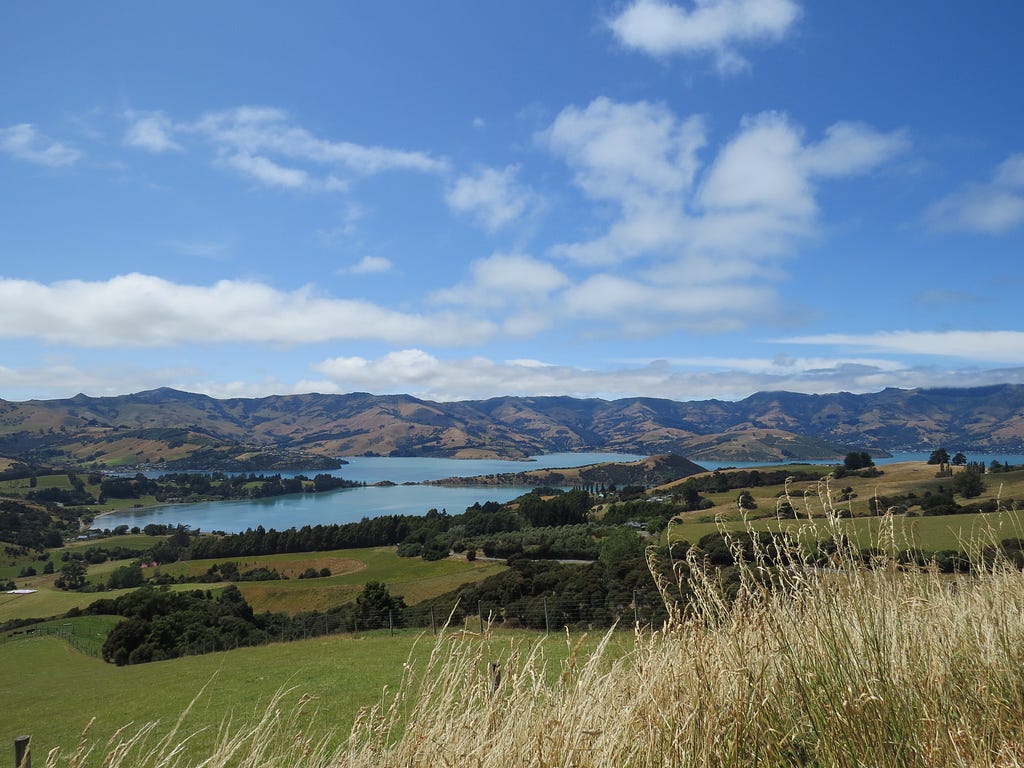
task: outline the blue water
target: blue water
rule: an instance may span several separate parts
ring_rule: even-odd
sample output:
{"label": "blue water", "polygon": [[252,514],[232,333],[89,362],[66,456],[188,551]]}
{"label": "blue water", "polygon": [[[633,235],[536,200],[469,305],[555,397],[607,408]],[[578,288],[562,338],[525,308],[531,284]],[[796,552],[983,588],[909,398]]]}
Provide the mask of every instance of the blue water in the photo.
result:
{"label": "blue water", "polygon": [[449,477],[525,471],[529,469],[574,467],[609,461],[634,461],[645,457],[631,454],[587,453],[563,453],[538,456],[526,461],[359,457],[346,459],[349,463],[330,473],[351,480],[370,484],[386,481],[397,483],[393,486],[344,489],[321,494],[290,495],[268,499],[171,505],[110,513],[96,519],[94,527],[111,529],[123,524],[142,527],[148,524],[182,524],[204,531],[238,532],[261,525],[267,528],[284,529],[306,525],[347,523],[388,514],[422,515],[432,508],[456,514],[475,503],[489,501],[506,502],[532,490],[530,486],[476,487],[451,487],[403,484],[443,479]]}
{"label": "blue water", "polygon": [[[488,501],[507,502],[529,491],[532,487],[451,487],[403,484],[461,476],[516,472],[532,469],[573,467],[608,461],[633,461],[644,457],[631,454],[590,453],[586,454],[563,453],[534,457],[528,462],[463,459],[352,457],[346,465],[331,473],[355,481],[371,484],[383,481],[394,482],[395,486],[344,489],[322,494],[295,495],[248,501],[226,501],[176,505],[117,512],[97,518],[93,527],[111,529],[122,524],[144,526],[150,523],[182,524],[204,531],[238,532],[261,525],[279,530],[306,525],[347,523],[388,514],[422,515],[432,508],[456,514],[475,503]],[[968,455],[969,460],[990,463],[993,459],[1013,465],[1024,465],[1024,455]],[[878,465],[904,461],[926,461],[930,453],[896,453],[890,458],[875,460]],[[746,468],[767,466],[765,462],[699,462],[707,470],[726,467]],[[833,464],[837,462],[824,460],[804,463]]]}

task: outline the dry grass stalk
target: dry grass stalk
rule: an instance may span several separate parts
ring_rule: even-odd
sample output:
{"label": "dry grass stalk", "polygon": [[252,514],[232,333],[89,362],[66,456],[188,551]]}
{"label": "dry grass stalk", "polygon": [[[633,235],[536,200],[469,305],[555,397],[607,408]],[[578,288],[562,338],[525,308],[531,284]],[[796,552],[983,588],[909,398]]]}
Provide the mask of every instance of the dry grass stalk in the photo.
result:
{"label": "dry grass stalk", "polygon": [[[282,717],[288,694],[280,693],[260,719],[243,726],[225,725],[212,755],[188,758],[177,729],[150,748],[148,727],[112,739],[101,761],[84,744],[66,760],[51,754],[47,768],[101,765],[117,768],[332,766],[694,766],[1024,766],[1024,574],[1003,560],[979,566],[971,577],[945,578],[934,569],[908,570],[882,558],[866,566],[849,543],[826,480],[819,488],[816,501],[837,545],[824,564],[809,557],[821,532],[799,529],[782,545],[755,542],[753,560],[739,567],[734,595],[727,596],[720,570],[708,566],[692,551],[675,571],[686,575],[686,607],[675,601],[684,583],[656,576],[672,617],[658,632],[638,632],[629,644],[620,632],[608,632],[586,653],[567,635],[568,655],[557,670],[550,670],[541,642],[531,647],[510,644],[503,653],[500,686],[494,691],[488,669],[496,640],[452,631],[441,633],[422,669],[408,662],[401,687],[361,713],[343,746],[333,747],[329,728],[305,727],[300,708]],[[893,530],[883,522],[883,538]]]}

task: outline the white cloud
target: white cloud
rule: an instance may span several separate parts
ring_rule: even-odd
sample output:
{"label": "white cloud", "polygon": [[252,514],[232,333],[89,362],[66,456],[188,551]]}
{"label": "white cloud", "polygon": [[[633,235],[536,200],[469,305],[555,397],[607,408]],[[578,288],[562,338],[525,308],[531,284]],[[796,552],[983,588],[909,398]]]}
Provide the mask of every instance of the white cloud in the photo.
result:
{"label": "white cloud", "polygon": [[531,191],[515,182],[519,166],[511,165],[499,171],[493,168],[479,168],[475,174],[460,176],[445,194],[446,203],[454,211],[472,216],[489,231],[494,232],[522,217],[536,201],[536,197]]}
{"label": "white cloud", "polygon": [[392,262],[388,258],[373,256],[365,256],[348,270],[349,273],[362,275],[369,274],[384,273],[392,270],[393,266]]}
{"label": "white cloud", "polygon": [[990,182],[983,184],[969,184],[962,190],[940,200],[929,209],[926,218],[933,228],[940,231],[957,230],[994,235],[1003,234],[1024,224],[1024,152],[1011,155],[997,167]]}
{"label": "white cloud", "polygon": [[455,287],[435,292],[431,298],[437,303],[489,306],[502,306],[511,301],[529,301],[546,298],[553,292],[568,285],[568,278],[551,264],[522,254],[496,254],[490,257],[474,261],[470,266],[470,280]]}
{"label": "white cloud", "polygon": [[503,330],[513,337],[528,337],[550,327],[562,309],[554,303],[554,294],[570,285],[568,277],[550,263],[522,254],[496,254],[487,258],[474,261],[470,266],[470,276],[468,280],[450,288],[434,292],[429,298],[433,303],[466,306],[493,313],[509,310],[503,321]]}
{"label": "white cloud", "polygon": [[591,197],[629,204],[636,199],[683,192],[690,187],[699,165],[697,153],[706,143],[704,120],[695,116],[680,122],[665,105],[645,102],[622,104],[600,96],[583,109],[571,106],[564,109],[548,129],[539,135],[540,141],[557,154],[564,156],[575,172],[575,182]]}
{"label": "white cloud", "polygon": [[744,120],[740,131],[720,152],[710,168],[696,197],[695,204],[702,214],[693,244],[700,250],[770,254],[783,253],[792,248],[796,239],[808,237],[815,232],[818,211],[815,181],[866,173],[891,160],[909,147],[909,140],[903,131],[883,133],[863,124],[843,122],[829,127],[823,140],[815,144],[805,144],[803,132],[781,113],[764,112]]}
{"label": "white cloud", "polygon": [[740,44],[778,41],[788,33],[801,14],[800,6],[791,0],[697,0],[689,8],[661,0],[637,0],[608,23],[612,31],[623,45],[656,56],[679,54],[711,54],[715,59],[718,70],[725,75],[744,69],[748,64],[736,49]]}
{"label": "white cloud", "polygon": [[431,173],[445,172],[448,168],[447,161],[433,157],[427,153],[376,146],[366,146],[351,142],[327,140],[316,136],[306,129],[293,124],[285,111],[266,107],[240,107],[235,109],[206,113],[190,127],[226,152],[253,155],[277,154],[287,158],[334,167],[362,175],[371,175],[387,171],[401,170]]}
{"label": "white cloud", "polygon": [[242,151],[224,158],[224,162],[229,166],[255,179],[268,186],[275,186],[293,189],[305,187],[310,184],[310,176],[304,170],[284,167],[265,157],[250,155]]}
{"label": "white cloud", "polygon": [[939,369],[931,366],[912,367],[866,358],[712,358],[650,361],[645,363],[625,363],[601,369],[551,364],[533,360],[496,361],[483,357],[443,360],[418,349],[406,349],[371,359],[360,357],[334,357],[312,366],[330,382],[332,391],[369,391],[377,393],[405,393],[440,401],[480,399],[502,395],[602,397],[661,397],[680,401],[711,398],[739,399],[759,391],[781,390],[810,393],[839,392],[873,392],[888,387],[974,386],[993,383],[1024,382],[1024,368],[993,371]]}
{"label": "white cloud", "polygon": [[447,313],[427,315],[398,312],[361,300],[320,297],[307,288],[287,293],[262,283],[224,280],[210,286],[182,285],[149,275],[127,274],[100,283],[75,280],[49,284],[0,278],[0,338],[31,339],[89,347],[159,347],[199,343],[259,343],[300,344],[347,339],[374,340],[393,344],[428,343],[436,345],[458,345],[480,343],[497,332],[493,322]]}
{"label": "white cloud", "polygon": [[861,348],[876,352],[923,355],[1003,364],[1024,365],[1024,331],[909,331],[905,330],[864,334],[827,334],[793,337],[778,340],[783,343]]}
{"label": "white cloud", "polygon": [[125,117],[131,122],[124,136],[125,144],[159,154],[170,151],[182,152],[184,148],[172,138],[174,127],[169,117],[161,112],[148,113],[141,115],[134,112],[128,112]]}
{"label": "white cloud", "polygon": [[864,123],[844,121],[836,123],[826,129],[825,138],[817,144],[807,147],[802,156],[803,165],[810,174],[824,177],[843,176],[861,173],[875,168],[907,150],[912,143],[906,131],[883,133]]}
{"label": "white cloud", "polygon": [[[813,143],[782,113],[766,112],[744,119],[738,131],[702,169],[699,154],[706,142],[704,121],[700,117],[679,118],[664,106],[646,103],[620,104],[601,97],[584,109],[569,106],[538,139],[572,167],[576,184],[587,198],[616,203],[619,211],[604,234],[593,239],[556,245],[551,252],[587,267],[603,268],[565,293],[566,311],[574,316],[621,318],[631,334],[682,326],[695,330],[731,330],[768,315],[777,298],[772,284],[783,276],[781,263],[804,240],[818,233],[817,185],[822,181],[872,171],[907,149],[910,140],[901,132],[883,133],[860,123],[838,123],[829,128],[820,142]],[[630,264],[644,256],[646,267]]]}
{"label": "white cloud", "polygon": [[81,156],[81,151],[50,139],[42,134],[32,124],[22,123],[0,130],[0,150],[20,160],[50,167],[72,166]]}
{"label": "white cloud", "polygon": [[600,272],[563,293],[564,311],[570,316],[613,322],[628,334],[636,336],[663,334],[667,331],[682,327],[693,331],[718,333],[742,329],[752,317],[766,317],[776,305],[776,294],[771,286],[721,283],[691,286],[674,282],[655,284]]}

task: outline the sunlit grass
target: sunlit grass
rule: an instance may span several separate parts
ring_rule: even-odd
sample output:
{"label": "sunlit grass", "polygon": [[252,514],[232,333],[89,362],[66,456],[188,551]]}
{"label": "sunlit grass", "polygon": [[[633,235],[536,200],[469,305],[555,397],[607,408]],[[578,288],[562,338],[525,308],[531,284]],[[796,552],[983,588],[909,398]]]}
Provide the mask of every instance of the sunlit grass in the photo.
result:
{"label": "sunlit grass", "polygon": [[[493,639],[451,632],[416,647],[401,668],[401,680],[385,697],[372,697],[356,715],[351,730],[335,718],[311,720],[302,685],[272,700],[249,720],[227,722],[201,754],[189,753],[186,725],[165,741],[134,725],[106,741],[112,731],[95,729],[86,741],[97,745],[88,759],[53,757],[47,765],[164,766],[234,765],[259,766],[647,766],[1018,766],[1024,764],[1024,574],[1003,561],[977,563],[971,576],[944,577],[933,570],[902,567],[881,554],[865,565],[856,548],[841,546],[824,562],[803,557],[822,531],[808,524],[790,529],[790,538],[757,547],[753,559],[725,572],[707,565],[695,549],[660,582],[672,619],[662,628],[638,631],[631,645],[609,632],[598,644],[576,648],[571,637],[556,657],[550,643],[516,644],[500,655],[500,680],[492,673]],[[876,547],[881,551],[898,536],[892,516],[878,520]],[[819,501],[833,538],[841,542],[844,528],[827,496]],[[325,697],[344,695],[345,685],[334,685],[330,694],[314,691],[316,706],[333,706]],[[975,550],[992,534],[979,531]]]}

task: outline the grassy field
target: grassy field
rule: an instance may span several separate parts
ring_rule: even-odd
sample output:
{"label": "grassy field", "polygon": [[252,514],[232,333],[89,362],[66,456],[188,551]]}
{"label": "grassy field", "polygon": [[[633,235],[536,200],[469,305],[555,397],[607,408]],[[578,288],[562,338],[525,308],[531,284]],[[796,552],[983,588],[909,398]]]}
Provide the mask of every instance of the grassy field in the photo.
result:
{"label": "grassy field", "polygon": [[[890,496],[912,492],[919,497],[949,485],[949,478],[936,478],[936,468],[918,461],[883,466],[883,475],[874,478],[846,477],[836,480],[794,482],[788,487],[788,497],[799,516],[798,520],[777,520],[775,510],[781,494],[787,491],[782,485],[748,488],[758,507],[742,515],[735,503],[740,490],[703,494],[715,503],[714,508],[684,514],[671,529],[671,537],[695,543],[703,536],[721,529],[740,530],[749,525],[754,530],[793,530],[813,525],[824,531],[825,504],[829,503],[834,509],[848,511],[852,517],[837,524],[862,548],[892,542],[899,548],[915,547],[928,551],[963,549],[974,555],[979,545],[1023,534],[1022,517],[1016,510],[1016,504],[1024,505],[1024,470],[985,476],[986,491],[974,501],[998,500],[1003,511],[994,513],[937,516],[897,515],[890,519],[892,529],[881,534],[882,517],[869,515],[869,500],[876,496]],[[845,488],[852,489],[853,497],[847,501],[836,501]],[[793,471],[806,468],[794,465]]]}
{"label": "grassy field", "polygon": [[[453,632],[440,645],[413,630],[327,637],[119,668],[77,651],[61,637],[21,634],[0,644],[0,675],[9,702],[0,739],[32,733],[37,766],[54,745],[68,753],[92,717],[90,758],[54,763],[69,768],[224,765],[247,765],[253,768],[403,765],[731,766],[735,765],[896,766],[1024,766],[1024,573],[1004,566],[958,578],[886,567],[865,569],[851,553],[840,552],[833,566],[776,570],[768,583],[761,563],[740,566],[739,599],[724,599],[716,573],[691,560],[691,611],[661,631],[636,637],[628,631],[584,639],[515,632]],[[719,505],[672,526],[672,535],[692,541],[720,528],[846,532],[857,547],[893,543],[930,549],[971,549],[971,543],[1021,535],[1020,520],[1008,499],[1024,499],[1024,471],[986,477],[986,496],[1005,501],[1003,512],[942,517],[861,517],[871,496],[939,490],[933,467],[917,464],[887,466],[882,477],[799,484],[788,489],[801,520],[778,521],[772,514],[780,487],[751,489],[763,518],[744,522],[734,506],[738,490],[712,495]],[[371,577],[412,603],[503,567],[494,563],[400,559],[388,548],[238,559],[245,568],[262,565],[292,574],[311,566],[332,568],[331,578],[239,584],[253,604],[303,610],[353,595]],[[166,757],[181,738],[151,754],[137,747],[111,751],[106,742],[120,726],[159,722],[148,738],[151,746],[187,711],[178,734],[188,734],[185,760]],[[53,621],[49,628],[97,643],[108,617],[83,617],[72,622]],[[203,573],[212,560],[163,566],[184,574]],[[51,590],[37,593],[47,605],[81,596]],[[488,662],[502,662],[501,687],[493,691]],[[340,757],[336,750],[355,724],[359,736]],[[835,500],[842,488],[854,489],[851,502]],[[0,622],[13,610],[0,594]],[[363,708],[377,703],[383,706],[368,717]]]}
{"label": "grassy field", "polygon": [[[56,747],[69,752],[94,717],[91,731],[102,748],[107,738],[123,725],[159,721],[157,733],[166,733],[198,695],[182,726],[183,733],[202,732],[190,742],[189,752],[198,756],[210,751],[218,728],[225,719],[244,720],[265,709],[279,690],[288,690],[280,704],[282,710],[292,710],[301,699],[313,697],[309,708],[317,710],[315,728],[338,742],[347,737],[361,708],[378,704],[385,689],[395,690],[404,677],[407,661],[420,668],[434,645],[431,635],[403,629],[391,637],[385,632],[359,636],[341,635],[125,667],[113,666],[74,650],[59,637],[25,638],[0,644],[0,675],[4,680],[4,696],[8,702],[0,735],[9,745],[16,734],[31,734],[38,766],[47,750]],[[446,642],[462,644],[478,657],[481,680],[487,675],[487,664],[531,649],[539,643],[549,664],[547,678],[558,675],[560,662],[569,654],[565,636],[543,636],[525,632],[494,632],[483,636],[453,631]],[[616,639],[623,653],[632,643],[632,634],[623,633]],[[585,649],[594,647],[595,638],[574,637],[573,644],[583,640]]]}
{"label": "grassy field", "polygon": [[[864,568],[851,552],[838,552],[830,568],[790,566],[766,581],[762,562],[742,565],[738,596],[725,600],[718,578],[691,559],[691,609],[655,633],[611,633],[576,644],[577,638],[497,633],[483,636],[454,632],[438,643],[405,632],[394,637],[337,637],[122,668],[111,667],[74,653],[55,637],[0,644],[0,664],[17,708],[0,737],[32,732],[38,756],[53,744],[68,749],[93,715],[87,758],[48,762],[48,766],[123,768],[246,766],[250,768],[367,768],[384,765],[430,768],[439,765],[624,767],[628,768],[770,766],[933,768],[1024,765],[1024,573],[1003,563],[956,580],[889,567]],[[160,724],[140,739],[133,736],[142,723],[156,719]],[[186,711],[180,730],[161,745],[179,714]],[[488,671],[491,660],[501,664],[498,684]],[[132,723],[111,742],[107,740],[125,723]]]}
{"label": "grassy field", "polygon": [[[292,614],[302,611],[323,609],[353,600],[364,584],[371,580],[383,582],[393,594],[403,596],[410,605],[496,573],[506,568],[503,563],[479,560],[470,562],[458,557],[429,562],[416,558],[399,558],[394,547],[375,548],[275,555],[241,558],[237,560],[240,569],[267,567],[290,577],[287,581],[239,582],[238,586],[255,610],[283,611]],[[164,565],[160,569],[171,574],[198,575],[207,571],[210,566],[225,559],[210,559]],[[332,572],[331,577],[299,580],[297,576],[309,567],[328,567]]]}
{"label": "grassy field", "polygon": [[[290,575],[288,580],[260,582],[238,582],[238,586],[255,610],[293,613],[312,610],[322,610],[354,600],[364,584],[372,580],[384,582],[393,594],[403,596],[410,605],[496,573],[505,568],[504,562],[478,560],[471,562],[456,557],[428,563],[418,558],[398,558],[393,547],[388,547],[241,558],[237,561],[243,570],[263,566]],[[127,590],[86,593],[62,591],[54,587],[55,574],[16,578],[17,587],[39,590],[33,594],[21,595],[0,594],[0,624],[11,619],[58,616],[75,607],[83,608],[101,597],[116,597]],[[221,560],[212,559],[168,564],[160,567],[161,571],[174,575],[199,575]],[[88,567],[88,579],[93,582],[102,582],[110,572],[129,561],[108,561]],[[329,567],[333,573],[331,577],[299,580],[295,577],[309,567]],[[152,537],[117,537],[87,543],[93,546],[118,541],[127,546],[141,538],[153,542]],[[217,588],[223,584],[185,584],[171,587],[175,589]],[[60,564],[59,550],[50,555],[59,570]],[[12,578],[18,571],[18,564],[5,568]]]}

